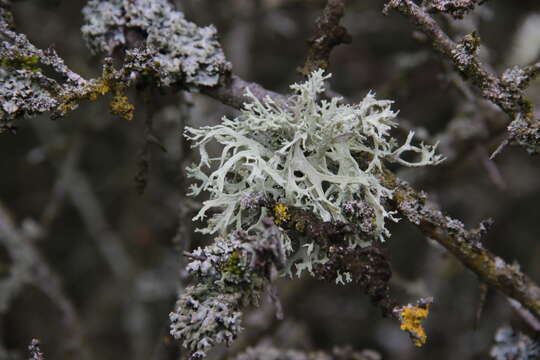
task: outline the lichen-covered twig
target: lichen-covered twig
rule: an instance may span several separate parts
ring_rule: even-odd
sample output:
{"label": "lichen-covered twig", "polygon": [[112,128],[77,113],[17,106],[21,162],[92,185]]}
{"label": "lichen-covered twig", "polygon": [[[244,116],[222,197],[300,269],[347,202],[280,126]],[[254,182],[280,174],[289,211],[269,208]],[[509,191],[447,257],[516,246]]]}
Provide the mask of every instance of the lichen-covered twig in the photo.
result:
{"label": "lichen-covered twig", "polygon": [[481,5],[488,0],[427,0],[425,5],[428,10],[435,12],[440,12],[449,14],[456,19],[462,19],[466,14],[474,9],[476,5]]}
{"label": "lichen-covered twig", "polygon": [[[124,89],[129,83],[129,73],[125,70],[116,72],[110,62],[106,62],[103,68],[103,76],[98,79],[87,80],[71,70],[57,54],[53,49],[43,50],[37,48],[29,41],[25,35],[15,32],[4,16],[0,16],[0,126],[0,130],[9,129],[9,123],[13,120],[20,117],[29,117],[51,111],[53,117],[59,117],[76,108],[82,100],[95,100],[100,96],[110,92],[114,95],[110,104],[112,113],[122,116],[128,120],[132,118],[133,109],[124,93]],[[62,80],[59,81],[47,76],[42,69],[47,66],[52,68]]]}
{"label": "lichen-covered twig", "polygon": [[[418,193],[405,183],[397,181],[394,174],[387,173],[387,184],[395,189],[394,201],[397,209],[414,224],[418,225],[423,232],[443,245],[460,261],[472,270],[484,281],[508,296],[517,300],[537,316],[540,316],[540,288],[525,275],[515,266],[510,265],[484,248],[479,241],[482,232],[478,230],[465,230],[463,224],[457,220],[445,216],[440,211],[428,208],[425,203],[424,195]],[[241,96],[232,92],[226,92],[233,100],[227,104],[238,104],[245,99]]]}
{"label": "lichen-covered twig", "polygon": [[[157,85],[166,86],[187,87],[204,93],[219,100],[223,103],[240,109],[243,103],[249,100],[245,95],[247,89],[262,102],[267,96],[278,102],[283,102],[287,99],[281,95],[265,89],[257,84],[247,82],[231,73],[231,65],[225,58],[217,37],[216,29],[212,26],[201,28],[185,19],[183,13],[177,11],[165,0],[153,1],[154,6],[149,8],[146,1],[139,1],[116,0],[105,3],[93,0],[89,2],[84,11],[86,22],[82,30],[87,41],[93,51],[112,55],[118,48],[125,51],[124,67],[131,69],[133,76],[146,76]],[[130,31],[135,31],[145,35],[137,48],[125,49],[130,39],[124,34]],[[163,21],[162,16],[167,17],[167,21]]]}
{"label": "lichen-covered twig", "polygon": [[[188,87],[206,94],[217,99],[221,102],[239,109],[249,99],[245,96],[247,88],[261,101],[269,97],[280,103],[285,103],[286,97],[263,88],[257,84],[247,82],[232,74],[216,37],[216,30],[212,27],[201,28],[188,21],[165,0],[155,1],[155,7],[148,7],[144,1],[133,2],[117,0],[110,2],[90,1],[84,11],[87,23],[83,27],[83,32],[92,50],[116,56],[118,48],[122,50],[122,67],[116,71],[112,64],[112,58],[106,58],[102,78],[87,80],[70,70],[53,50],[43,51],[32,45],[25,36],[14,32],[6,16],[0,17],[1,60],[0,77],[3,83],[0,87],[0,99],[2,103],[0,110],[0,132],[16,132],[11,120],[21,116],[31,116],[51,111],[55,118],[75,109],[82,100],[94,100],[107,93],[112,93],[111,112],[127,119],[132,119],[134,109],[124,94],[126,88],[143,79],[158,86]],[[42,65],[52,66],[66,81],[58,82],[45,76],[41,70]],[[129,41],[133,32],[142,34],[137,41]],[[164,15],[168,16],[168,21],[161,21]]]}
{"label": "lichen-covered twig", "polygon": [[372,229],[373,210],[367,206],[363,206],[365,211],[357,217],[359,224],[328,221],[322,221],[311,212],[271,201],[263,202],[274,215],[275,221],[289,236],[297,246],[302,243],[301,238],[307,238],[317,246],[320,253],[325,255],[325,262],[315,262],[309,269],[317,279],[342,284],[353,282],[360,286],[373,303],[380,308],[383,316],[395,317],[394,309],[397,305],[396,301],[391,297],[389,283],[392,273],[385,249],[379,245],[352,248],[348,246],[348,241],[356,235],[362,234],[369,243],[369,234]]}
{"label": "lichen-covered twig", "polygon": [[217,32],[214,26],[200,27],[186,20],[182,12],[178,11],[166,0],[154,0],[150,7],[147,0],[113,0],[105,2],[97,0],[90,0],[82,11],[86,21],[82,28],[82,32],[91,50],[95,53],[105,53],[111,55],[126,46],[129,41],[127,34],[134,32],[141,35],[139,40],[132,42],[139,46],[125,51],[124,67],[132,68],[136,72],[152,76],[157,84],[164,86],[177,85],[195,88],[216,86],[222,74],[230,71],[231,65],[226,60],[217,38]]}
{"label": "lichen-covered twig", "polygon": [[399,180],[389,171],[385,175],[388,182],[395,190],[395,195],[392,201],[398,211],[412,223],[418,226],[427,238],[435,240],[443,246],[461,262],[472,271],[477,274],[480,279],[507,296],[518,301],[540,319],[540,288],[529,277],[522,273],[518,266],[508,264],[501,258],[495,255],[483,246],[480,240],[483,233],[487,230],[489,223],[482,223],[478,229],[466,230],[464,226],[460,221],[447,216],[440,211],[429,207],[426,203],[426,195],[417,192],[405,182]]}
{"label": "lichen-covered twig", "polygon": [[403,15],[410,18],[419,30],[423,32],[432,43],[433,48],[440,52],[452,62],[461,75],[470,81],[479,91],[482,96],[500,107],[512,120],[508,128],[510,139],[521,145],[529,152],[533,154],[540,153],[540,123],[534,116],[532,104],[524,96],[523,91],[528,85],[531,80],[538,76],[538,71],[539,64],[523,67],[516,66],[508,69],[499,77],[491,73],[482,65],[477,54],[480,43],[479,37],[474,33],[468,35],[458,42],[453,41],[441,28],[428,12],[410,0],[391,0],[385,7],[385,13],[392,8],[397,10]]}
{"label": "lichen-covered twig", "polygon": [[340,25],[340,21],[344,15],[346,0],[328,0],[322,15],[317,19],[316,26],[317,28],[315,34],[310,38],[308,42],[310,46],[308,52],[304,65],[298,70],[306,76],[320,68],[327,70],[329,67],[329,57],[333,48],[338,45],[350,43],[352,39],[344,26]]}
{"label": "lichen-covered twig", "polygon": [[[386,253],[386,249],[379,245],[360,247],[351,247],[347,245],[351,238],[360,234],[365,237],[370,232],[365,230],[365,226],[369,224],[373,214],[370,208],[363,207],[363,213],[356,209],[358,213],[356,221],[365,223],[347,223],[327,221],[321,221],[313,214],[304,210],[266,201],[264,205],[274,212],[275,220],[287,233],[296,245],[301,244],[301,237],[309,238],[318,248],[318,253],[325,256],[324,261],[316,261],[308,268],[317,279],[342,284],[353,282],[358,285],[370,299],[374,305],[378,306],[383,316],[393,318],[399,321],[401,329],[408,332],[416,346],[421,346],[426,343],[427,336],[421,323],[428,315],[432,298],[420,299],[416,305],[408,304],[400,307],[391,295],[389,283],[392,273]],[[286,216],[282,215],[286,210]]]}
{"label": "lichen-covered twig", "polygon": [[[287,206],[295,206],[311,211],[325,221],[342,221],[355,216],[356,207],[366,206],[373,209],[372,237],[382,239],[390,236],[384,221],[396,219],[385,209],[381,201],[392,194],[378,180],[376,174],[380,171],[382,162],[387,161],[410,167],[419,167],[439,164],[443,160],[435,151],[436,146],[412,144],[414,133],[409,133],[404,143],[399,145],[389,131],[398,124],[394,121],[396,114],[391,108],[391,101],[377,100],[371,92],[358,104],[351,105],[341,104],[339,98],[333,98],[329,101],[318,102],[316,97],[324,91],[324,80],[330,76],[318,69],[303,83],[290,86],[295,93],[287,98],[287,107],[283,108],[270,99],[261,102],[250,93],[251,102],[245,104],[240,116],[233,120],[225,119],[222,124],[213,127],[191,128],[186,129],[186,136],[199,150],[201,161],[188,169],[189,176],[201,181],[192,185],[191,195],[195,196],[206,190],[212,195],[194,219],[202,219],[210,209],[220,209],[220,213],[214,215],[202,232],[226,234],[232,229],[251,228],[251,219],[242,211],[243,201],[248,193],[261,193],[265,196],[280,200]],[[213,140],[226,146],[220,158],[210,158],[206,148]],[[364,168],[359,166],[357,158],[363,156],[370,157]],[[419,156],[412,162],[404,157],[404,153],[415,153]],[[206,175],[206,168],[214,164],[221,166],[216,170]],[[361,243],[361,238],[352,242]]]}
{"label": "lichen-covered twig", "polygon": [[240,324],[244,308],[250,305],[259,305],[261,297],[269,283],[274,268],[282,268],[285,260],[285,251],[282,245],[282,233],[268,218],[259,237],[242,232],[233,233],[226,238],[217,238],[213,244],[204,248],[199,248],[189,255],[192,259],[188,266],[188,271],[198,278],[199,283],[186,288],[177,301],[174,311],[170,313],[171,333],[174,337],[183,341],[183,345],[190,350],[192,359],[199,359],[206,356],[206,352],[216,344],[223,343],[229,344],[235,339],[242,329]]}

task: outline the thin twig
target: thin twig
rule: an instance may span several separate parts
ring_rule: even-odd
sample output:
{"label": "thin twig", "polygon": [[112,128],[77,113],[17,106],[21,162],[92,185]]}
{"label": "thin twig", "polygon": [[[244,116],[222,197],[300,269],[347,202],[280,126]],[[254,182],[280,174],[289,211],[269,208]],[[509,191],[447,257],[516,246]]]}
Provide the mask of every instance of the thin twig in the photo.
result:
{"label": "thin twig", "polygon": [[70,335],[65,341],[66,351],[77,354],[76,358],[85,359],[90,358],[84,347],[83,330],[77,313],[71,301],[64,293],[61,287],[60,278],[52,270],[34,246],[32,242],[23,235],[10,218],[9,213],[0,202],[0,242],[5,246],[12,261],[9,278],[0,282],[0,313],[5,311],[13,299],[21,290],[24,285],[30,284],[41,290],[60,311],[62,324]]}
{"label": "thin twig", "polygon": [[517,312],[524,321],[535,331],[540,331],[540,321],[538,317],[534,316],[531,312],[524,308],[523,307],[519,302],[513,299],[509,298],[508,299],[508,300],[513,309]]}
{"label": "thin twig", "polygon": [[481,162],[493,183],[495,185],[501,190],[505,190],[507,188],[507,184],[497,166],[492,160],[492,159],[488,157],[488,154],[484,146],[478,145],[476,149],[479,157],[480,157]]}
{"label": "thin twig", "polygon": [[304,65],[298,69],[302,74],[307,75],[320,68],[325,69],[329,69],[329,60],[330,54],[333,48],[341,44],[349,44],[352,40],[345,27],[339,24],[345,12],[345,0],[328,0],[322,15],[317,19],[316,26],[317,28],[315,34],[310,38],[308,42],[310,46],[308,52]]}
{"label": "thin twig", "polygon": [[59,173],[52,191],[51,197],[42,213],[40,222],[44,229],[48,229],[56,217],[58,216],[65,201],[68,185],[69,187],[68,181],[72,173],[79,163],[81,144],[77,140],[70,148],[62,164],[59,168]]}
{"label": "thin twig", "polygon": [[[66,178],[66,190],[68,197],[80,214],[85,225],[111,270],[117,278],[127,279],[133,272],[134,266],[121,240],[112,229],[105,216],[104,211],[96,195],[93,190],[90,182],[85,175],[80,169],[74,168],[65,174]],[[31,122],[40,140],[45,144],[51,141],[55,136],[54,131],[39,122]],[[55,160],[52,165],[56,165]]]}
{"label": "thin twig", "polygon": [[[139,99],[138,103],[142,104],[141,98],[144,98],[145,109],[144,124],[144,129],[143,134],[144,138],[142,147],[138,155],[137,167],[138,169],[135,179],[136,187],[139,194],[142,195],[147,188],[149,175],[151,164],[151,146],[153,142],[153,123],[155,110],[153,100],[151,102],[153,90],[151,86],[137,93]],[[140,93],[145,90],[145,93]]]}
{"label": "thin twig", "polygon": [[215,99],[224,104],[240,110],[245,102],[251,102],[251,99],[245,96],[248,89],[255,97],[261,101],[264,101],[267,97],[280,104],[286,104],[287,100],[287,97],[281,94],[268,90],[256,83],[246,81],[235,75],[231,75],[230,77],[223,77],[223,85],[211,88],[202,88],[201,92]]}
{"label": "thin twig", "polygon": [[504,148],[508,145],[510,140],[509,137],[506,137],[505,140],[503,140],[493,153],[490,155],[489,159],[491,160],[495,159],[495,157],[501,153]]}

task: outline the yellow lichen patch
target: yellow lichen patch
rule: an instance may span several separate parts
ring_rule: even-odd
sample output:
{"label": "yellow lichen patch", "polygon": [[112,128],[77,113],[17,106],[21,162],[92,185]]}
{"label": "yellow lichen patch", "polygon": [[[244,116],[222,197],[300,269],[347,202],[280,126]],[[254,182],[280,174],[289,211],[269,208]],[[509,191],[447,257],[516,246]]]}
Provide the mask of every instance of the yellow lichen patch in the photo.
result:
{"label": "yellow lichen patch", "polygon": [[422,326],[422,321],[428,316],[429,312],[429,304],[419,304],[414,306],[410,305],[405,306],[394,310],[398,313],[401,323],[400,329],[406,331],[410,334],[412,340],[415,346],[419,347],[425,344],[427,336],[423,327]]}
{"label": "yellow lichen patch", "polygon": [[132,120],[133,118],[134,106],[130,103],[128,98],[124,93],[124,85],[113,80],[107,70],[104,70],[102,78],[88,87],[88,90],[85,97],[93,101],[97,99],[100,96],[112,91],[114,95],[110,103],[110,110],[114,115],[118,115],[127,120]]}
{"label": "yellow lichen patch", "polygon": [[288,211],[288,207],[286,205],[280,204],[276,204],[274,207],[274,220],[275,224],[279,225],[289,220],[290,219],[290,215]]}
{"label": "yellow lichen patch", "polygon": [[127,120],[133,120],[134,105],[130,104],[128,98],[121,91],[117,91],[110,104],[110,109],[113,114],[120,116]]}
{"label": "yellow lichen patch", "polygon": [[95,101],[100,96],[104,95],[109,92],[111,88],[107,81],[102,79],[95,80],[91,80],[88,85],[85,86],[82,92],[78,93],[72,92],[65,93],[60,96],[60,103],[57,108],[56,112],[62,115],[77,108],[79,103],[83,100],[88,100]]}
{"label": "yellow lichen patch", "polygon": [[88,86],[86,90],[87,90],[86,96],[89,100],[94,101],[101,95],[103,95],[109,92],[110,91],[110,87],[105,80],[101,80],[96,83]]}

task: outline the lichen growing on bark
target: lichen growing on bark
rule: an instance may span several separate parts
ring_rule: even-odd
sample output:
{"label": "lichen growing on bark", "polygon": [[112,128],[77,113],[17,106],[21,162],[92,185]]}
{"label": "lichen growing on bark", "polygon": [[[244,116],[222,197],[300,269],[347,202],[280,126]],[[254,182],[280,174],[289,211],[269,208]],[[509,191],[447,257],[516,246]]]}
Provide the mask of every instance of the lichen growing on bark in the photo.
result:
{"label": "lichen growing on bark", "polygon": [[[85,24],[82,28],[82,32],[90,49],[95,53],[106,53],[110,55],[118,48],[127,48],[126,53],[125,66],[139,73],[154,73],[160,85],[185,84],[189,86],[205,86],[209,87],[217,85],[221,74],[230,70],[230,65],[226,60],[217,38],[216,29],[212,26],[200,27],[186,20],[182,12],[176,10],[165,0],[158,0],[150,2],[142,0],[114,0],[108,1],[90,0],[83,10]],[[140,38],[135,41],[130,42],[130,37]]]}
{"label": "lichen growing on bark", "polygon": [[[116,114],[128,119],[133,117],[133,108],[124,94],[123,89],[130,84],[124,71],[115,70],[108,59],[104,64],[102,77],[95,79],[85,79],[70,69],[53,49],[43,50],[38,48],[31,43],[26,36],[13,31],[7,22],[0,15],[0,104],[0,121],[8,122],[20,117],[30,117],[51,111],[53,117],[63,116],[68,112],[76,109],[81,101],[86,100],[94,101],[99,97],[113,91],[114,95],[111,105],[111,111]],[[56,73],[54,77],[43,72],[44,67],[50,68]]]}
{"label": "lichen growing on bark", "polygon": [[266,223],[257,236],[251,236],[245,233],[230,234],[227,238],[218,237],[212,245],[197,249],[188,255],[192,260],[186,269],[198,279],[198,284],[187,287],[178,299],[174,311],[170,313],[171,333],[174,337],[182,340],[185,347],[191,351],[193,359],[206,356],[206,352],[215,345],[221,343],[230,344],[242,330],[241,319],[244,308],[250,305],[257,306],[271,278],[272,268],[281,268],[285,260],[285,254],[282,245],[282,232],[272,223],[271,219],[267,219]]}

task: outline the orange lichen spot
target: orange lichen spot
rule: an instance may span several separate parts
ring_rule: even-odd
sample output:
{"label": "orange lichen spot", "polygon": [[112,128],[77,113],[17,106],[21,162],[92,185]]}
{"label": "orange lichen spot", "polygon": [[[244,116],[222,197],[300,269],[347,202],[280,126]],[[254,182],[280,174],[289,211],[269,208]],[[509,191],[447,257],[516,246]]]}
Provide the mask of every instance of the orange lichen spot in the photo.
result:
{"label": "orange lichen spot", "polygon": [[401,323],[400,329],[408,332],[415,346],[419,347],[425,344],[427,336],[423,327],[422,326],[422,321],[429,315],[429,303],[421,303],[415,306],[409,305],[397,308],[393,311],[397,312]]}
{"label": "orange lichen spot", "polygon": [[118,91],[113,98],[110,104],[110,109],[112,113],[121,117],[127,120],[133,120],[134,105],[130,104],[128,98],[119,91]]}
{"label": "orange lichen spot", "polygon": [[280,204],[279,203],[274,206],[274,220],[275,224],[279,225],[289,220],[290,219],[290,215],[288,211],[288,207],[286,205]]}

